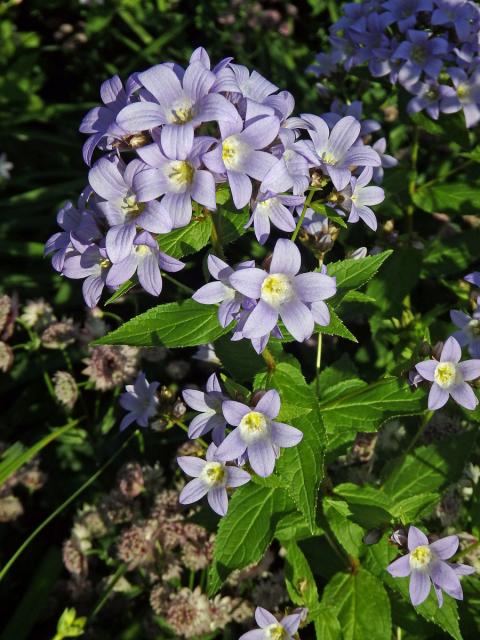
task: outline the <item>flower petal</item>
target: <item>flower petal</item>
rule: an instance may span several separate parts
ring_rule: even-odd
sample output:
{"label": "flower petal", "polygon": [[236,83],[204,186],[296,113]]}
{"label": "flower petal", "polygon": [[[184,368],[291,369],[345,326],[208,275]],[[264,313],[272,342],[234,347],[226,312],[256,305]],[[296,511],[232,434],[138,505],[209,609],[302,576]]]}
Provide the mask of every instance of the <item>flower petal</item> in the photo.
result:
{"label": "flower petal", "polygon": [[474,410],[478,404],[478,400],[472,388],[465,382],[449,389],[450,394],[455,401],[460,405],[470,410]]}
{"label": "flower petal", "polygon": [[461,349],[458,343],[453,337],[449,337],[445,343],[443,347],[440,359],[441,362],[449,362],[458,363],[461,358]]}
{"label": "flower petal", "polygon": [[314,320],[311,312],[306,305],[297,299],[294,299],[280,307],[279,314],[287,329],[297,341],[302,342],[312,336],[314,329]]}
{"label": "flower petal", "polygon": [[206,462],[202,459],[197,457],[191,456],[181,456],[177,458],[177,462],[180,468],[188,475],[192,477],[198,477],[202,472],[205,466]]}
{"label": "flower petal", "polygon": [[273,330],[278,320],[278,311],[262,300],[260,300],[249,316],[242,330],[243,335],[247,338],[251,339],[256,338],[261,338]]}
{"label": "flower petal", "polygon": [[387,570],[393,577],[404,577],[409,576],[411,572],[410,563],[410,553],[397,559],[388,565]]}
{"label": "flower petal", "polygon": [[228,507],[228,496],[225,487],[215,487],[208,492],[207,497],[208,502],[213,511],[219,515],[223,517],[227,513]]}
{"label": "flower petal", "polygon": [[219,446],[216,452],[216,459],[220,461],[230,461],[239,458],[245,451],[247,447],[241,437],[239,429],[237,428],[227,435],[225,439]]}
{"label": "flower petal", "polygon": [[237,467],[231,466],[226,467],[228,475],[227,486],[232,487],[238,487],[243,485],[250,481],[251,477],[249,473],[242,469]]}
{"label": "flower petal", "polygon": [[272,474],[275,466],[275,455],[271,440],[265,439],[248,446],[247,450],[249,461],[253,470],[261,477],[267,477]]}
{"label": "flower petal", "polygon": [[413,605],[417,606],[423,602],[428,597],[431,585],[430,580],[427,574],[419,571],[412,571],[409,587],[410,597]]}
{"label": "flower petal", "polygon": [[444,406],[448,402],[449,394],[447,390],[443,389],[434,382],[429,392],[428,401],[428,406],[429,410],[435,410],[439,409]]}
{"label": "flower petal", "polygon": [[179,497],[179,502],[182,504],[190,504],[198,501],[204,497],[208,491],[208,486],[199,478],[195,478],[195,479],[187,483],[183,489]]}
{"label": "flower petal", "polygon": [[422,531],[415,527],[416,526],[410,525],[408,533],[408,548],[410,552],[417,548],[419,546],[428,546],[429,542],[427,537]]}
{"label": "flower petal", "polygon": [[472,359],[459,363],[458,368],[461,372],[463,379],[469,381],[474,380],[480,377],[480,359]]}
{"label": "flower petal", "polygon": [[279,239],[276,243],[273,253],[270,268],[270,274],[281,273],[293,276],[297,274],[301,267],[301,255],[297,246],[292,241],[285,239]]}
{"label": "flower petal", "polygon": [[257,299],[261,296],[261,286],[268,275],[264,270],[256,268],[246,268],[244,269],[239,269],[230,276],[230,282],[236,290],[250,298]]}
{"label": "flower petal", "polygon": [[426,360],[428,361],[421,362],[416,364],[415,367],[419,374],[426,380],[434,382],[434,377],[435,371],[439,363],[435,360]]}
{"label": "flower petal", "polygon": [[267,610],[261,607],[257,607],[255,611],[255,620],[259,627],[264,628],[272,624],[277,624],[278,622],[274,615]]}
{"label": "flower petal", "polygon": [[283,448],[289,448],[297,445],[303,438],[303,433],[298,429],[287,424],[274,421],[271,424],[271,435],[273,443]]}
{"label": "flower petal", "polygon": [[451,535],[434,542],[430,545],[431,550],[435,553],[436,556],[442,560],[450,559],[456,552],[458,548],[459,544],[459,537],[455,535]]}
{"label": "flower petal", "polygon": [[261,398],[255,406],[255,410],[267,416],[268,418],[273,419],[277,416],[280,411],[281,403],[279,394],[277,390],[271,389],[266,392]]}
{"label": "flower petal", "polygon": [[463,591],[458,577],[453,568],[448,565],[448,563],[442,561],[438,561],[431,567],[431,578],[433,582],[450,596],[459,600],[463,600]]}
{"label": "flower petal", "polygon": [[227,400],[222,403],[222,412],[228,424],[235,426],[238,426],[243,417],[253,409],[244,404],[236,401],[231,400]]}
{"label": "flower petal", "polygon": [[315,272],[311,272],[297,275],[294,280],[295,288],[300,299],[305,302],[314,302],[318,300],[324,300],[333,296],[336,292],[336,279],[327,275]]}

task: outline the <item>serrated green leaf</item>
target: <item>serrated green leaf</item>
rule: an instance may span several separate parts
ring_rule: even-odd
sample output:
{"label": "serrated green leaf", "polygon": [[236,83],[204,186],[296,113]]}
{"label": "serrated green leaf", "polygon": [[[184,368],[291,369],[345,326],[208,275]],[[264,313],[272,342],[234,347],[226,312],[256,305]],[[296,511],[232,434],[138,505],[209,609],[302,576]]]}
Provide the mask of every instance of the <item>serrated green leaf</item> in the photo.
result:
{"label": "serrated green leaf", "polygon": [[400,520],[404,524],[411,522],[414,522],[424,516],[428,515],[439,502],[441,498],[440,493],[422,493],[394,502],[391,511],[392,515]]}
{"label": "serrated green leaf", "polygon": [[356,573],[350,574],[339,573],[335,575],[325,588],[322,602],[329,606],[335,611],[341,626],[343,640],[391,640],[392,636],[390,602],[387,594],[380,580],[361,567]]}
{"label": "serrated green leaf", "polygon": [[318,592],[316,582],[307,560],[301,549],[299,547],[296,542],[292,541],[287,546],[285,574],[287,589],[291,599],[295,604],[307,607],[310,610],[318,604]]}
{"label": "serrated green leaf", "polygon": [[359,288],[371,279],[393,252],[389,250],[373,256],[369,256],[359,259],[348,259],[328,264],[327,271],[330,276],[336,277],[337,285],[337,289],[340,293]]}
{"label": "serrated green leaf", "polygon": [[175,258],[180,258],[192,254],[201,249],[209,243],[212,230],[212,219],[210,215],[203,215],[193,219],[187,226],[180,228],[159,236],[158,240],[161,251]]}
{"label": "serrated green leaf", "polygon": [[209,574],[209,586],[208,590],[210,597],[215,594],[232,571],[260,561],[272,539],[278,522],[286,513],[294,510],[293,505],[284,490],[262,486],[251,482],[236,490],[231,498],[227,515],[221,519],[215,541],[213,559]]}
{"label": "serrated green leaf", "polygon": [[125,323],[117,329],[92,344],[108,344],[138,346],[153,346],[182,347],[195,346],[212,342],[230,329],[219,326],[217,315],[217,307],[210,305],[202,305],[192,300],[187,300],[181,303],[169,303],[155,307]]}
{"label": "serrated green leaf", "polygon": [[476,434],[468,432],[460,436],[455,437],[451,441],[419,447],[405,457],[401,456],[398,460],[388,463],[386,479],[382,490],[397,502],[422,493],[429,493],[438,491],[448,484],[457,480],[460,476],[472,449]]}
{"label": "serrated green leaf", "polygon": [[249,341],[232,341],[228,335],[224,335],[215,341],[215,351],[223,366],[228,372],[240,382],[250,382],[253,376],[266,367],[265,362],[262,357],[257,354]]}
{"label": "serrated green leaf", "polygon": [[358,558],[362,549],[363,545],[364,530],[350,519],[352,513],[348,505],[345,501],[328,497],[325,497],[322,502],[323,512],[330,528],[340,544],[350,556]]}
{"label": "serrated green leaf", "polygon": [[344,228],[348,228],[344,218],[341,217],[333,208],[319,202],[313,202],[309,205],[314,211],[326,217],[333,222]]}
{"label": "serrated green leaf", "polygon": [[380,490],[368,485],[359,486],[352,483],[344,483],[335,487],[334,493],[341,497],[347,502],[352,515],[350,516],[353,521],[365,528],[369,529],[385,525],[391,521],[391,502],[388,496],[381,492]]}
{"label": "serrated green leaf", "polygon": [[104,306],[106,306],[114,302],[129,291],[136,283],[131,280],[129,280],[124,283],[105,301]]}
{"label": "serrated green leaf", "polygon": [[336,611],[331,606],[321,603],[310,612],[310,616],[314,622],[316,637],[317,640],[341,640],[342,634],[339,620],[336,615]]}
{"label": "serrated green leaf", "polygon": [[403,415],[412,415],[420,413],[425,410],[425,394],[423,390],[418,389],[414,391],[408,384],[396,378],[389,377],[372,384],[351,390],[335,398],[320,403],[320,410],[327,432],[327,436],[341,432],[376,431],[386,419]]}
{"label": "serrated green leaf", "polygon": [[326,326],[316,325],[314,329],[320,333],[330,335],[334,335],[345,338],[349,340],[355,342],[359,342],[356,338],[343,323],[331,305],[328,305],[330,314],[330,323]]}
{"label": "serrated green leaf", "polygon": [[415,204],[422,210],[432,213],[446,213],[451,214],[474,215],[480,206],[480,185],[459,182],[450,184],[440,183],[418,188],[412,197]]}

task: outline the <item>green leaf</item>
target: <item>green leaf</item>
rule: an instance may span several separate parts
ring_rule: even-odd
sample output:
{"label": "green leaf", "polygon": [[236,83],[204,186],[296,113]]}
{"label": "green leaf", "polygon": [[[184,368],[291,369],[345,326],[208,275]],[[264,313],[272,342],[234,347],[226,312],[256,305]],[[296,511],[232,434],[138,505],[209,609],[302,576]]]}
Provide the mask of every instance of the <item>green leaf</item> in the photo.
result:
{"label": "green leaf", "polygon": [[221,519],[215,541],[213,561],[209,574],[209,585],[208,592],[211,597],[216,593],[232,571],[260,561],[273,538],[274,531],[279,521],[286,513],[294,510],[285,490],[262,486],[251,482],[236,490],[231,498],[227,515]]}
{"label": "green leaf", "polygon": [[400,520],[404,524],[415,521],[429,514],[432,510],[439,502],[441,498],[440,493],[422,493],[394,502],[391,511],[392,515]]}
{"label": "green leaf", "polygon": [[393,252],[389,250],[373,256],[369,256],[359,259],[348,259],[341,261],[330,263],[327,268],[328,275],[336,277],[337,281],[337,289],[340,293],[359,288],[371,279]]}
{"label": "green leaf", "polygon": [[359,342],[355,337],[343,323],[331,305],[328,305],[330,313],[330,323],[326,326],[316,325],[315,330],[323,334],[332,335],[336,335],[345,338],[354,342]]}
{"label": "green leaf", "polygon": [[[276,465],[276,473],[297,507],[304,515],[312,532],[315,527],[317,502],[319,486],[324,474],[323,464],[326,445],[325,431],[322,420],[317,408],[316,396],[305,380],[301,372],[291,364],[282,362],[277,364],[276,368],[268,381],[268,387],[278,390],[281,400],[281,410],[277,420],[288,423],[302,431],[304,435],[302,441],[295,447],[284,449]],[[262,386],[268,378],[266,374],[261,374],[255,378],[255,386]]]}
{"label": "green leaf", "polygon": [[333,222],[344,228],[348,228],[344,218],[337,214],[334,209],[323,204],[319,202],[314,202],[309,205],[314,211],[326,217]]}
{"label": "green leaf", "polygon": [[223,366],[232,376],[240,382],[250,382],[251,377],[265,368],[265,362],[262,357],[257,354],[249,341],[244,340],[240,341],[232,341],[228,335],[225,335],[216,340],[214,345],[215,351]]}
{"label": "green leaf", "polygon": [[358,558],[362,549],[363,545],[364,530],[358,525],[349,519],[352,514],[346,502],[335,498],[325,497],[322,502],[323,512],[330,528],[341,545],[350,556]]}
{"label": "green leaf", "polygon": [[124,283],[105,301],[104,306],[106,306],[114,302],[119,298],[125,294],[132,288],[137,284],[132,280],[128,280]]}
{"label": "green leaf", "polygon": [[155,307],[125,323],[117,329],[96,341],[92,344],[120,344],[134,346],[151,346],[184,347],[195,346],[212,342],[230,329],[219,326],[217,315],[217,307],[212,305],[202,305],[192,300],[187,300],[180,303],[169,303]]}
{"label": "green leaf", "polygon": [[210,215],[203,215],[193,219],[186,227],[174,230],[166,234],[160,235],[158,240],[161,251],[175,258],[180,258],[197,252],[209,243],[212,230],[212,219]]}
{"label": "green leaf", "polygon": [[390,602],[387,594],[380,580],[361,567],[355,574],[340,573],[335,575],[325,588],[323,602],[334,610],[340,622],[343,640],[391,640],[392,636]]}
{"label": "green leaf", "polygon": [[217,232],[220,242],[224,245],[234,241],[246,233],[245,225],[248,221],[250,216],[247,208],[241,211],[230,210],[223,207],[219,207],[218,211],[211,215],[216,216],[215,221]]}
{"label": "green leaf", "polygon": [[310,613],[310,617],[313,619],[315,630],[317,640],[341,640],[342,637],[340,623],[336,615],[334,608],[324,603],[319,603]]}
{"label": "green leaf", "polygon": [[[304,516],[300,512],[296,511],[288,514],[280,519],[275,530],[275,537],[283,544],[287,544],[293,540],[301,540],[311,538],[312,532],[306,521]],[[314,530],[313,535],[320,536],[324,533],[323,529],[316,525]]]}
{"label": "green leaf", "polygon": [[389,523],[391,519],[391,502],[388,496],[387,496],[378,489],[368,485],[361,486],[350,483],[344,483],[335,487],[334,492],[345,500],[348,504],[352,514],[351,519],[363,527],[368,529],[378,527]]}
{"label": "green leaf", "polygon": [[382,490],[387,494],[397,503],[405,499],[422,494],[439,491],[448,484],[456,481],[460,476],[474,446],[475,434],[468,432],[459,436],[454,437],[451,441],[419,447],[406,456],[401,456],[398,460],[388,463],[386,479]]}
{"label": "green leaf", "polygon": [[292,602],[298,605],[307,607],[309,610],[318,605],[318,592],[316,582],[307,560],[305,556],[295,541],[291,541],[287,546],[285,574],[286,586]]}
{"label": "green leaf", "polygon": [[422,277],[431,277],[444,278],[447,276],[459,274],[466,270],[477,257],[480,244],[480,230],[476,229],[469,229],[468,231],[441,238],[436,238],[426,245],[424,252],[424,258],[422,271],[421,273]]}
{"label": "green leaf", "polygon": [[424,401],[425,393],[419,389],[413,391],[408,384],[396,378],[388,377],[369,385],[353,389],[333,399],[321,402],[320,410],[328,435],[334,435],[339,432],[365,432],[376,431],[387,419],[403,415],[412,415],[420,413],[425,410]]}
{"label": "green leaf", "polygon": [[440,183],[428,186],[418,188],[412,197],[415,204],[423,210],[432,213],[438,212],[452,214],[475,215],[480,207],[480,185],[468,183],[455,182],[457,183]]}

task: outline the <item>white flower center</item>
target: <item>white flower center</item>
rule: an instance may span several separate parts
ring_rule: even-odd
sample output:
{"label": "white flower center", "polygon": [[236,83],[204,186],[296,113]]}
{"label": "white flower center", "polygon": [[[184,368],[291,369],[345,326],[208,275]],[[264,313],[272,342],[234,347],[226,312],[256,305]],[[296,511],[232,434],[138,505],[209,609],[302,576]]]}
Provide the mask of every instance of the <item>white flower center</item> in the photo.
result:
{"label": "white flower center", "polygon": [[289,636],[288,634],[282,625],[278,623],[274,623],[264,628],[265,638],[269,640],[287,640]]}
{"label": "white flower center", "polygon": [[456,90],[458,98],[463,99],[468,99],[470,95],[470,87],[466,84],[459,84]]}
{"label": "white flower center", "polygon": [[261,298],[270,305],[275,308],[276,308],[289,301],[294,297],[294,289],[292,283],[291,278],[285,274],[279,273],[269,275],[264,281],[261,287]]}
{"label": "white flower center", "polygon": [[139,245],[135,246],[135,253],[140,256],[144,257],[145,256],[151,252],[151,248],[149,246],[145,245]]}
{"label": "white flower center", "polygon": [[331,151],[327,150],[326,149],[321,156],[322,162],[325,164],[331,165],[335,165],[338,161],[338,159]]}
{"label": "white flower center", "polygon": [[131,194],[124,197],[122,201],[120,206],[123,213],[127,220],[131,220],[136,218],[143,211],[145,207],[145,203],[138,202],[134,194]]}
{"label": "white flower center", "polygon": [[455,363],[451,362],[442,362],[437,365],[434,374],[434,379],[437,384],[443,389],[448,389],[454,385],[462,382],[462,376]]}
{"label": "white flower center", "polygon": [[226,481],[226,476],[225,465],[219,462],[213,461],[206,463],[201,473],[201,477],[204,482],[210,487],[216,487],[224,485]]}
{"label": "white flower center", "polygon": [[182,160],[169,162],[165,166],[165,175],[169,182],[170,187],[173,192],[178,193],[183,192],[193,181],[195,173],[195,169],[188,161]]}
{"label": "white flower center", "polygon": [[224,140],[222,144],[222,159],[227,170],[237,171],[241,170],[244,162],[250,151],[250,147],[245,143],[236,135],[231,135]]}
{"label": "white flower center", "polygon": [[468,324],[468,331],[471,335],[476,337],[480,336],[480,320],[476,319],[472,319]]}
{"label": "white flower center", "polygon": [[434,556],[428,546],[419,546],[410,553],[409,563],[411,568],[417,570],[425,570],[430,564]]}
{"label": "white flower center", "polygon": [[261,440],[268,436],[269,430],[269,424],[264,414],[256,411],[251,411],[244,416],[240,422],[239,427],[242,438],[247,444],[252,444]]}
{"label": "white flower center", "polygon": [[273,197],[272,198],[268,198],[264,200],[259,201],[257,204],[257,211],[262,215],[268,216],[270,213],[270,209],[277,199],[277,198]]}
{"label": "white flower center", "polygon": [[183,98],[174,103],[169,112],[167,117],[170,124],[174,124],[181,125],[191,121],[194,116],[194,108],[190,100]]}

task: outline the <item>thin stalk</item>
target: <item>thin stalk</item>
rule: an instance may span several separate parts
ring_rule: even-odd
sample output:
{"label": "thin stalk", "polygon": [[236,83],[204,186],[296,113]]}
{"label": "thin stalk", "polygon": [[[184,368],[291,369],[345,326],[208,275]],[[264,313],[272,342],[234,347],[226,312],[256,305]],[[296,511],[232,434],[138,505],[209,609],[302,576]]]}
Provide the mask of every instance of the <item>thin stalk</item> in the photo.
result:
{"label": "thin stalk", "polygon": [[266,384],[269,384],[272,376],[276,369],[276,362],[273,355],[267,347],[260,353],[265,362],[267,366],[267,375]]}
{"label": "thin stalk", "polygon": [[0,572],[0,582],[1,582],[15,562],[35,538],[68,506],[73,502],[92,484],[97,480],[100,476],[114,461],[124,450],[135,436],[136,432],[133,432],[99,470],[96,472],[84,483],[42,522],[22,544],[3,567]]}
{"label": "thin stalk", "polygon": [[213,213],[212,218],[211,241],[214,252],[219,258],[224,258],[224,254],[223,247],[221,241],[221,234],[219,229],[217,226],[217,222],[218,218]]}
{"label": "thin stalk", "polygon": [[298,221],[295,229],[291,237],[291,241],[295,241],[297,237],[306,214],[308,208],[311,203],[313,196],[315,192],[314,190],[310,190],[304,204],[301,215]]}
{"label": "thin stalk", "polygon": [[164,272],[163,271],[162,276],[162,277],[176,285],[178,288],[184,291],[190,295],[194,293],[195,290],[182,283],[173,277],[168,274]]}
{"label": "thin stalk", "polygon": [[323,339],[322,341],[323,334],[319,332],[318,335],[317,349],[316,360],[316,371],[315,375],[316,383],[316,390],[317,398],[320,394],[320,372],[322,353],[322,345]]}
{"label": "thin stalk", "polygon": [[93,620],[105,605],[119,579],[126,573],[127,569],[127,565],[121,564],[117,569],[115,573],[112,577],[109,583],[107,588],[103,594],[89,617],[89,621]]}
{"label": "thin stalk", "polygon": [[410,442],[407,447],[404,453],[405,458],[413,449],[423,434],[425,430],[433,415],[433,411],[428,411],[425,415],[421,425],[415,435]]}
{"label": "thin stalk", "polygon": [[411,200],[412,198],[412,203],[407,206],[407,227],[409,236],[413,235],[413,217],[415,209],[413,202],[413,197],[416,190],[417,167],[419,148],[419,131],[418,127],[415,127],[411,153],[411,168],[413,175],[409,182],[408,189]]}

